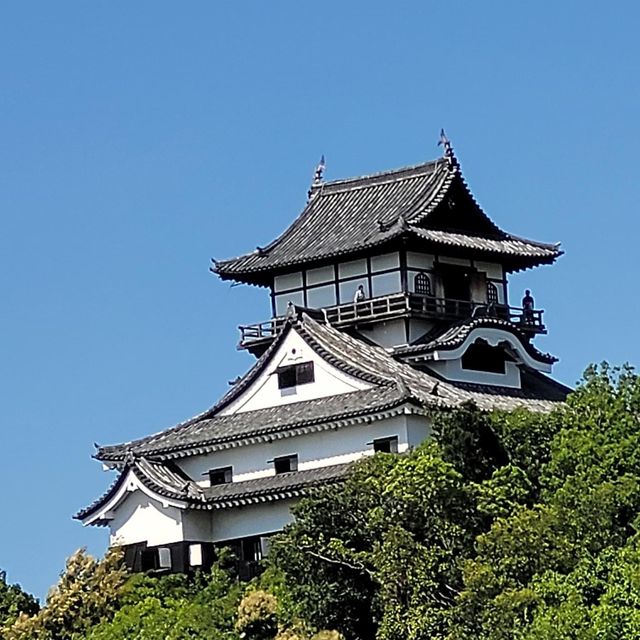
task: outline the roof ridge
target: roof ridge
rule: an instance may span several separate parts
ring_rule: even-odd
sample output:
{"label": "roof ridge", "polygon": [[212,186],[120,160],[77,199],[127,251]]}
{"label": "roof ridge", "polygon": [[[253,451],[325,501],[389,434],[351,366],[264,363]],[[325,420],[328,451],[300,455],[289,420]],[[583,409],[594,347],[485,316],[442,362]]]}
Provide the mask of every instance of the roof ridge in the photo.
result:
{"label": "roof ridge", "polygon": [[[439,158],[437,159],[389,170],[382,171],[364,175],[338,179],[323,182],[315,188],[315,192],[325,192],[327,188],[353,185],[360,182],[364,183],[362,187],[369,186],[372,184],[378,185],[387,182],[393,182],[405,178],[407,179],[424,175],[427,169],[436,168],[441,165],[449,169],[450,167],[445,158]],[[332,192],[339,192],[341,189],[337,189]],[[405,177],[401,174],[407,174]]]}

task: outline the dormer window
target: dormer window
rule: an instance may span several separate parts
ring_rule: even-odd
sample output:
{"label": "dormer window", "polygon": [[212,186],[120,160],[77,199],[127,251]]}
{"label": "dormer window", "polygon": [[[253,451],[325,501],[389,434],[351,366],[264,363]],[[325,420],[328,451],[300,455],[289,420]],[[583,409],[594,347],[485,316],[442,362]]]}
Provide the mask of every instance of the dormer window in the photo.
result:
{"label": "dormer window", "polygon": [[374,439],[373,442],[373,446],[374,452],[387,453],[398,453],[398,437],[396,436]]}
{"label": "dormer window", "polygon": [[299,455],[295,454],[290,455],[278,457],[273,460],[276,475],[297,471],[298,469],[298,456]]}
{"label": "dormer window", "polygon": [[215,486],[230,483],[232,482],[233,470],[231,466],[213,469],[208,472],[210,482],[210,486]]}
{"label": "dormer window", "polygon": [[288,389],[300,385],[314,382],[314,362],[304,362],[297,364],[281,367],[276,370],[278,378],[278,389]]}
{"label": "dormer window", "polygon": [[477,340],[475,343],[471,344],[462,356],[461,361],[462,369],[480,371],[491,373],[502,374],[506,374],[506,362],[509,358],[505,352],[504,348],[500,346],[491,346],[483,340]]}

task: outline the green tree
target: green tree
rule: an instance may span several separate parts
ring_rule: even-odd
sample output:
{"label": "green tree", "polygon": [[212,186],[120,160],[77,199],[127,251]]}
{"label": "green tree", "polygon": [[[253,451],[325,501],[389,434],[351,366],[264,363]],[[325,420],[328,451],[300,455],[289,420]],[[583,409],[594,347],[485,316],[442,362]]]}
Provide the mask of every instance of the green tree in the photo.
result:
{"label": "green tree", "polygon": [[326,488],[300,503],[295,511],[296,520],[274,543],[271,561],[285,574],[298,606],[297,613],[317,628],[336,628],[350,638],[378,638],[391,639],[428,637],[441,632],[446,625],[445,614],[461,585],[461,563],[472,551],[478,521],[472,492],[467,490],[462,476],[452,464],[443,460],[438,444],[430,441],[406,456],[379,454],[358,464],[342,486]]}
{"label": "green tree", "polygon": [[91,629],[86,640],[155,640],[162,637],[171,640],[231,640],[239,638],[233,627],[241,594],[241,588],[236,579],[222,568],[223,559],[213,567],[210,573],[193,576],[173,575],[158,577],[135,575],[127,581],[121,594],[122,605],[111,619],[106,619]]}
{"label": "green tree", "polygon": [[[489,530],[477,537],[477,555],[467,561],[464,574],[465,586],[452,610],[451,639],[548,638],[637,637],[632,606],[617,600],[614,606],[609,605],[610,594],[619,593],[618,584],[625,584],[625,594],[633,594],[634,563],[620,565],[621,578],[610,582],[609,567],[618,558],[629,559],[638,527],[640,506],[640,381],[630,368],[613,369],[604,365],[588,369],[582,383],[563,408],[552,414],[538,418],[536,422],[548,421],[549,428],[542,431],[553,435],[545,449],[544,460],[528,478],[539,487],[537,503],[516,508],[511,505],[494,520]],[[508,415],[501,415],[503,433],[512,432]],[[618,630],[616,636],[609,633],[607,625]],[[597,620],[608,620],[605,626]]]}
{"label": "green tree", "polygon": [[59,582],[51,591],[47,597],[46,605],[34,616],[22,615],[5,632],[6,640],[67,640],[85,632],[92,626],[114,613],[118,607],[122,590],[127,578],[120,551],[116,549],[110,550],[100,562],[81,549],[72,555],[68,560]]}
{"label": "green tree", "polygon": [[28,615],[35,615],[39,610],[39,605],[37,600],[31,595],[22,590],[20,586],[16,584],[8,584],[6,580],[6,573],[0,570],[0,629],[13,623],[16,618],[21,614]]}

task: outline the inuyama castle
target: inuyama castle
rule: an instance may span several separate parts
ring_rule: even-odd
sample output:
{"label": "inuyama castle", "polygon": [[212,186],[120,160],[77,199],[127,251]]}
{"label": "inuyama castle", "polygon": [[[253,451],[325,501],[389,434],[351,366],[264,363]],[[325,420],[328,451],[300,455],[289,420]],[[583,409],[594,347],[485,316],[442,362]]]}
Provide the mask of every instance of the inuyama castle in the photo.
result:
{"label": "inuyama castle", "polygon": [[111,545],[123,546],[127,564],[135,571],[186,571],[211,565],[217,546],[234,546],[243,576],[250,576],[269,547],[269,537],[291,521],[291,506],[311,488],[340,482],[354,461],[383,452],[401,454],[430,437],[432,411],[471,401],[484,410],[523,408],[547,412],[563,401],[569,389],[549,377],[556,358],[535,348],[535,337],[546,332],[543,315],[530,294],[519,291],[512,305],[507,279],[511,273],[553,263],[562,253],[557,244],[546,244],[514,236],[497,225],[475,201],[448,140],[442,136],[443,156],[433,161],[366,176],[324,181],[324,161],[319,165],[302,212],[278,238],[240,257],[213,261],[212,271],[221,279],[265,288],[270,297],[271,319],[241,326],[239,347],[256,356],[255,364],[211,408],[159,433],[126,443],[99,447],[94,457],[117,476],[106,493],[76,515],[82,524],[109,527]]}

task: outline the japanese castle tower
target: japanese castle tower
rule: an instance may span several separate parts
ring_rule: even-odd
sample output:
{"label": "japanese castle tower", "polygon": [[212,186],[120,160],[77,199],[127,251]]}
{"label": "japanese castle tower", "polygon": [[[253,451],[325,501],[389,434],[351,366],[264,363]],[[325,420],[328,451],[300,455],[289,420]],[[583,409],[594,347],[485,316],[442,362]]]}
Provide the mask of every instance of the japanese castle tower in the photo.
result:
{"label": "japanese castle tower", "polygon": [[105,494],[75,516],[85,525],[109,526],[111,544],[124,546],[127,564],[135,570],[185,571],[212,563],[215,545],[233,545],[247,576],[268,547],[268,537],[291,520],[290,507],[308,488],[339,481],[354,460],[379,452],[404,452],[430,436],[429,410],[473,401],[482,409],[523,407],[546,412],[565,399],[568,389],[548,376],[556,357],[540,352],[532,343],[537,334],[546,333],[541,311],[528,302],[524,309],[510,305],[507,278],[510,273],[554,262],[561,254],[558,246],[518,238],[499,228],[478,205],[465,182],[450,144],[443,136],[444,156],[431,162],[357,178],[323,181],[323,163],[319,166],[302,212],[282,235],[269,244],[241,257],[215,262],[212,269],[221,279],[269,288],[273,316],[264,323],[242,326],[240,346],[258,357],[256,363],[208,410],[164,431],[132,442],[98,448],[95,458],[119,475]]}

